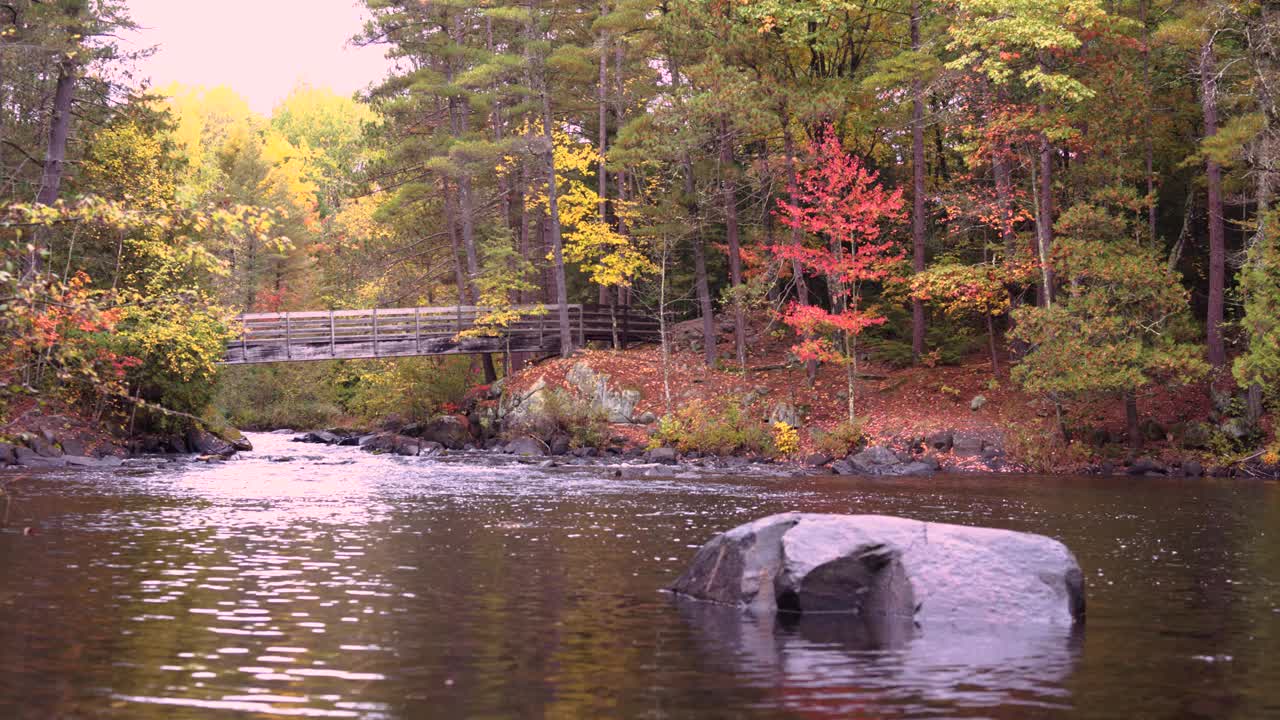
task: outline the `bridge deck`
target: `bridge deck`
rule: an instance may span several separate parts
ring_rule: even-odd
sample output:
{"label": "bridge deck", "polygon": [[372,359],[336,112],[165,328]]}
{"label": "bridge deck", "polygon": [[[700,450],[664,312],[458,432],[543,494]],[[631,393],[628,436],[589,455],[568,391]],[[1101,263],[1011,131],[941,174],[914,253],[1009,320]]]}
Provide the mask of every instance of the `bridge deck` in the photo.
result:
{"label": "bridge deck", "polygon": [[[228,344],[223,364],[235,364],[513,352],[559,353],[558,306],[544,306],[545,313],[533,307],[523,308],[521,317],[496,337],[458,337],[460,332],[473,328],[477,317],[486,313],[488,309],[468,306],[246,314],[238,317],[243,333]],[[615,325],[621,343],[652,341],[658,337],[658,323],[629,309],[600,306],[569,305],[569,312],[574,344],[580,347],[591,341],[612,341]]]}

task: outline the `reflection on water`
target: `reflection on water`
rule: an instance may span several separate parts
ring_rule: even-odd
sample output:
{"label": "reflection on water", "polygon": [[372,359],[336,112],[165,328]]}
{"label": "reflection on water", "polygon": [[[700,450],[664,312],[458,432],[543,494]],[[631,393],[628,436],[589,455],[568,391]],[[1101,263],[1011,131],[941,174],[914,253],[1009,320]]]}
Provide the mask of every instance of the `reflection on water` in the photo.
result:
{"label": "reflection on water", "polygon": [[[599,470],[564,473],[518,466],[491,468],[414,458],[372,457],[350,449],[295,445],[278,436],[256,435],[257,453],[223,465],[143,463],[109,473],[30,476],[16,484],[10,529],[0,531],[0,718],[479,717],[1240,717],[1280,716],[1280,546],[1280,490],[1276,485],[1142,480],[976,478],[892,480],[716,478],[618,480]],[[1089,580],[1089,619],[1086,633],[1000,631],[944,635],[810,617],[795,624],[672,599],[660,591],[711,533],[782,510],[882,513],[1041,532],[1064,540],[1077,554]]]}
{"label": "reflection on water", "polygon": [[837,615],[792,615],[748,612],[675,597],[673,603],[694,632],[699,649],[714,662],[728,663],[745,683],[770,690],[788,708],[838,717],[876,707],[878,715],[897,714],[887,708],[906,699],[911,703],[896,710],[909,713],[923,706],[938,704],[959,709],[1028,706],[1040,709],[1070,709],[1063,685],[1070,676],[1083,639],[1082,627],[1075,630],[1046,626],[1027,628],[981,628],[918,632],[909,619],[887,618],[853,621]]}

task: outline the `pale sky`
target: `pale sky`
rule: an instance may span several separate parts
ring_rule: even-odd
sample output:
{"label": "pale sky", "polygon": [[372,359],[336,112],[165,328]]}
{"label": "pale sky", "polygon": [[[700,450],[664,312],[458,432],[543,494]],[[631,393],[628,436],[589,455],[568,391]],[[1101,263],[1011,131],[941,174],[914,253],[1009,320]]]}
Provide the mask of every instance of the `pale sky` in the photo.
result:
{"label": "pale sky", "polygon": [[243,95],[254,110],[266,114],[300,82],[348,95],[381,79],[389,68],[381,47],[354,48],[347,41],[363,27],[365,13],[353,0],[128,0],[133,18],[142,29],[134,42],[139,47],[159,46],[156,54],[141,63],[140,73],[151,78],[153,86],[162,86],[174,81],[189,85],[227,85]]}

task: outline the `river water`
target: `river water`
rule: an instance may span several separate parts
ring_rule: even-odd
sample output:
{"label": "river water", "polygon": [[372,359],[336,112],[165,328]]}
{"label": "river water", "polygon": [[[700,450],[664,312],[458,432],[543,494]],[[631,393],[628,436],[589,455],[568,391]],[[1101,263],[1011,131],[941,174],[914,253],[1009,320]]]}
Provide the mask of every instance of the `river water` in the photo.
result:
{"label": "river water", "polygon": [[[142,462],[109,471],[30,475],[11,483],[10,528],[0,531],[0,715],[1,719],[320,717],[397,718],[856,718],[913,717],[1280,718],[1280,487],[1273,483],[1201,480],[991,477],[891,479],[719,477],[617,478],[604,469],[562,470],[367,455],[352,449],[291,444],[282,436],[252,435],[258,451],[224,464]],[[1010,627],[963,635],[886,640],[860,636],[838,622],[779,623],[674,600],[660,591],[711,534],[783,510],[884,514],[1040,532],[1064,541],[1077,555],[1088,580],[1088,621],[1080,632],[1020,632]]]}

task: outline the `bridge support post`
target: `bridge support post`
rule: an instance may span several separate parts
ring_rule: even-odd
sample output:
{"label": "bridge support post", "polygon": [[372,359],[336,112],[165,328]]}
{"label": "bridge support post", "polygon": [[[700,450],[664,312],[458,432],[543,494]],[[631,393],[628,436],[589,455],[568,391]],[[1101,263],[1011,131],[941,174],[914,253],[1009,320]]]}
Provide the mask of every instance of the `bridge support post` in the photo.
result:
{"label": "bridge support post", "polygon": [[378,321],[377,308],[375,307],[372,314],[373,348],[373,354],[375,357],[379,356],[378,335]]}
{"label": "bridge support post", "polygon": [[291,330],[291,321],[289,313],[285,312],[286,336],[286,356],[288,359],[292,359]]}
{"label": "bridge support post", "polygon": [[329,317],[330,343],[331,357],[336,357],[336,332],[334,314],[331,309],[329,312]]}

